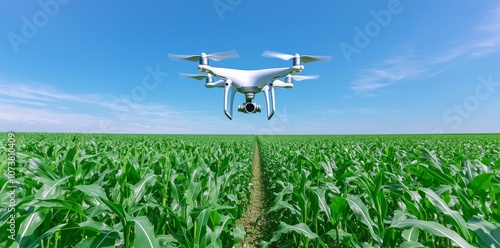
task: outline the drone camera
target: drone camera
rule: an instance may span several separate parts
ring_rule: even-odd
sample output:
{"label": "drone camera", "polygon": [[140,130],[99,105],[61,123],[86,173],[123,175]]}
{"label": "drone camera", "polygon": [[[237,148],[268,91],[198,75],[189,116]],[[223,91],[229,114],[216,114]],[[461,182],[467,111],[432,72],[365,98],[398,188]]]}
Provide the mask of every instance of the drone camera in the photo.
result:
{"label": "drone camera", "polygon": [[239,112],[248,113],[256,113],[261,112],[261,106],[257,104],[250,102],[248,102],[238,106],[238,110]]}

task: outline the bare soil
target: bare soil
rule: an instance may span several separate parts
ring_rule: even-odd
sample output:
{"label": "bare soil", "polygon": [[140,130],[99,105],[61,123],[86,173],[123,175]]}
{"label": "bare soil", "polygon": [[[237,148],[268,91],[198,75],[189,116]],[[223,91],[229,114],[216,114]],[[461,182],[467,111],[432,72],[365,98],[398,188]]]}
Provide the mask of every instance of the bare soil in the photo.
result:
{"label": "bare soil", "polygon": [[250,205],[244,213],[242,217],[236,222],[245,228],[246,234],[246,239],[239,242],[239,247],[258,247],[259,243],[266,234],[265,232],[266,228],[266,220],[263,218],[255,225],[257,218],[265,212],[265,195],[263,182],[262,178],[261,163],[259,153],[259,148],[256,142],[253,163],[253,172],[252,185],[253,183],[250,199]]}

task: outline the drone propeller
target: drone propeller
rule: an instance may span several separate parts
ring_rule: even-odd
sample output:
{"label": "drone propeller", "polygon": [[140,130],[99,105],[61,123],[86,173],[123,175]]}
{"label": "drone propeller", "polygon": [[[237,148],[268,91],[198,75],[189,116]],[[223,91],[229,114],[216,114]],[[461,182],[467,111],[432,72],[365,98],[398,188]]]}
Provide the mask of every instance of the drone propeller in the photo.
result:
{"label": "drone propeller", "polygon": [[262,55],[263,57],[267,57],[276,58],[284,60],[289,60],[293,58],[300,58],[301,61],[305,63],[313,62],[318,61],[327,61],[331,59],[331,56],[322,56],[304,55],[300,55],[297,53],[294,55],[281,53],[267,50],[265,51],[264,51]]}
{"label": "drone propeller", "polygon": [[235,58],[239,57],[239,55],[235,50],[231,50],[231,51],[222,52],[218,53],[212,53],[210,54],[202,53],[199,55],[184,55],[172,54],[168,54],[168,57],[172,60],[184,60],[196,62],[200,60],[200,58],[207,58],[216,61],[218,61],[229,58]]}
{"label": "drone propeller", "polygon": [[195,74],[181,73],[180,76],[187,78],[192,78],[197,80],[201,80],[206,78],[208,77],[207,75],[209,74]]}
{"label": "drone propeller", "polygon": [[[292,79],[293,79],[297,81],[310,80],[318,79],[319,77],[319,75],[293,75],[289,74],[285,76],[287,77],[286,78],[284,83],[283,81],[283,83],[292,85]],[[275,84],[278,88],[279,86]],[[281,87],[283,87],[282,85]]]}
{"label": "drone propeller", "polygon": [[297,81],[310,80],[314,80],[319,78],[319,75],[290,75],[290,77]]}

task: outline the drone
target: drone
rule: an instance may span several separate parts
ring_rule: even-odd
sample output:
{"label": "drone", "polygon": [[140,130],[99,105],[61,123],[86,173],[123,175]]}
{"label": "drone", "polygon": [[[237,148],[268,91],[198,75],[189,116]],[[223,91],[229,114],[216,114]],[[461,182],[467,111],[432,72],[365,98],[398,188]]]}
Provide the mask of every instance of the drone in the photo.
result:
{"label": "drone", "polygon": [[[263,92],[265,96],[268,121],[272,118],[275,112],[275,88],[293,88],[292,80],[299,81],[319,78],[319,75],[313,75],[303,76],[294,74],[304,71],[303,63],[330,60],[331,56],[323,56],[301,55],[297,53],[294,55],[270,51],[263,52],[262,56],[287,60],[293,59],[291,67],[273,68],[254,70],[244,70],[227,68],[213,67],[209,65],[209,60],[218,61],[229,58],[236,58],[240,56],[235,50],[230,51],[210,54],[202,53],[199,55],[189,55],[167,54],[171,60],[182,60],[198,62],[198,71],[206,74],[193,74],[181,73],[182,77],[190,78],[198,80],[206,79],[205,88],[224,88],[224,97],[223,106],[225,115],[231,120],[233,119],[233,105],[236,92],[239,92],[245,95],[246,102],[238,106],[238,111],[247,114],[252,114],[261,112],[261,106],[253,102],[256,94]],[[214,78],[219,78],[215,82]],[[284,81],[279,79],[284,78]]]}

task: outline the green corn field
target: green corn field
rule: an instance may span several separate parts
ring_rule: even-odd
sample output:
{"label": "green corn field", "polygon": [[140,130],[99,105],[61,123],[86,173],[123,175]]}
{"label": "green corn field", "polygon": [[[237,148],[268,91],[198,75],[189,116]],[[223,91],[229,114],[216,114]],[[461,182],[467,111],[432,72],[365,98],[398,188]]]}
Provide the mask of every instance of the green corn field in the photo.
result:
{"label": "green corn field", "polygon": [[[500,134],[429,135],[255,136],[251,135],[122,135],[98,134],[0,133],[0,188],[0,247],[267,247],[500,247]],[[251,225],[242,222],[257,200],[251,198],[258,188],[255,181],[262,185],[263,211],[251,217]],[[249,241],[255,232],[262,233],[257,240]],[[256,170],[260,171],[258,179],[254,176]]]}

